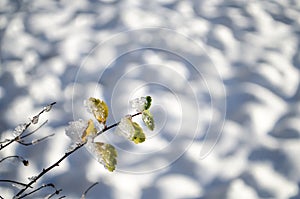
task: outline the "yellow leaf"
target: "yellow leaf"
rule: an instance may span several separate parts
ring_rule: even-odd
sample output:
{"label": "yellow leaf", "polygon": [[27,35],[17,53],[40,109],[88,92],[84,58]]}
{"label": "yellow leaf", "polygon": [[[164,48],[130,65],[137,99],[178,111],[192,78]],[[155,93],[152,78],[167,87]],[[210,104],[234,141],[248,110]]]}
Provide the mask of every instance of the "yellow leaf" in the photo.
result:
{"label": "yellow leaf", "polygon": [[82,141],[85,142],[86,142],[88,137],[90,136],[93,137],[97,134],[97,130],[94,125],[93,121],[91,120],[92,119],[88,120],[88,125],[86,129],[83,133],[81,137]]}
{"label": "yellow leaf", "polygon": [[113,172],[115,169],[117,162],[117,152],[114,146],[113,146],[109,144],[99,142],[95,142],[94,144],[93,142],[94,148],[94,152],[97,153],[93,155],[96,155],[97,161],[104,165],[106,169],[107,169],[111,172]]}
{"label": "yellow leaf", "polygon": [[89,99],[89,103],[88,105],[93,114],[97,120],[101,123],[105,124],[108,116],[108,107],[105,102],[99,99],[98,99],[91,97]]}
{"label": "yellow leaf", "polygon": [[144,133],[141,127],[136,122],[132,122],[132,124],[134,128],[134,133],[132,137],[132,142],[133,140],[135,144],[138,144],[144,142],[146,138]]}

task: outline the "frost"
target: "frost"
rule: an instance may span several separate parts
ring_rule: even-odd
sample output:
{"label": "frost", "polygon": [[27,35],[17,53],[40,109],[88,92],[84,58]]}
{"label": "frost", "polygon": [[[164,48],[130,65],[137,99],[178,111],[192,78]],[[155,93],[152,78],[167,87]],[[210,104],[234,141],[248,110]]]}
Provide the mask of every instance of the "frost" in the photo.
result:
{"label": "frost", "polygon": [[80,119],[81,120],[70,122],[69,121],[69,125],[65,130],[65,134],[71,139],[73,143],[81,143],[82,141],[82,136],[83,132],[87,129],[88,125],[88,122],[84,121]]}
{"label": "frost", "polygon": [[21,134],[26,130],[29,125],[30,124],[24,123],[22,124],[20,124],[14,129],[13,134],[15,137],[19,136]]}
{"label": "frost", "polygon": [[90,153],[94,155],[97,161],[103,165],[104,165],[105,168],[112,172],[113,170],[114,172],[117,162],[117,152],[113,146],[109,144],[98,142],[88,142],[87,144],[87,148],[90,152]]}
{"label": "frost", "polygon": [[134,109],[138,112],[141,112],[145,110],[145,105],[147,101],[145,97],[142,97],[134,99],[129,102],[132,109]]}
{"label": "frost", "polygon": [[13,183],[11,184],[14,188],[15,187],[20,190],[24,188],[26,186],[19,184]]}
{"label": "frost", "polygon": [[141,143],[145,141],[145,134],[144,134],[142,129],[136,122],[132,122],[131,117],[127,116],[123,117],[125,118],[122,118],[116,129],[116,133],[123,136],[132,141],[136,144]]}
{"label": "frost", "polygon": [[104,101],[94,98],[90,97],[89,100],[85,101],[84,103],[88,111],[88,112],[92,112],[94,116],[98,121],[99,122],[105,124],[108,116],[108,107]]}
{"label": "frost", "polygon": [[52,108],[53,104],[52,104],[45,106],[43,109],[44,111],[49,112]]}
{"label": "frost", "polygon": [[150,96],[145,96],[147,97],[142,97],[134,99],[129,102],[131,107],[132,108],[136,110],[137,112],[141,112],[150,108],[152,99]]}
{"label": "frost", "polygon": [[34,181],[37,179],[37,176],[32,176],[27,178],[29,179],[27,180]]}
{"label": "frost", "polygon": [[125,137],[128,139],[131,139],[134,133],[134,128],[132,124],[131,118],[128,116],[124,116],[126,117],[122,118],[120,122],[116,128],[116,133]]}
{"label": "frost", "polygon": [[144,110],[146,111],[143,111],[142,115],[142,119],[146,126],[152,131],[153,131],[155,126],[153,117],[149,110]]}

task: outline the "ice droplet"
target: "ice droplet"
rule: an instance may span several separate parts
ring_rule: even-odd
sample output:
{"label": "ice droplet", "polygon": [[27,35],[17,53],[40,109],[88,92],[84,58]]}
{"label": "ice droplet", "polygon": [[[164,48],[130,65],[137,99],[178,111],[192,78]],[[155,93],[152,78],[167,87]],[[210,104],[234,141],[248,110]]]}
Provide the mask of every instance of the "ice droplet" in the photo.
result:
{"label": "ice droplet", "polygon": [[33,117],[31,121],[33,124],[37,124],[39,119],[39,115],[37,115]]}

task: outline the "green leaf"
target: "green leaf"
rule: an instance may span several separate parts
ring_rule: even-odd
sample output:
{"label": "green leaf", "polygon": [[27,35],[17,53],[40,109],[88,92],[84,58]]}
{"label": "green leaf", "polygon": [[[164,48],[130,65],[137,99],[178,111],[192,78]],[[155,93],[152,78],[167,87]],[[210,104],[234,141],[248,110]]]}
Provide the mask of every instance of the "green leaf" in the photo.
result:
{"label": "green leaf", "polygon": [[112,172],[115,170],[117,163],[117,152],[114,146],[113,146],[109,144],[99,142],[95,142],[94,144],[93,142],[94,148],[94,150],[97,160],[105,166],[105,168]]}
{"label": "green leaf", "polygon": [[149,109],[151,105],[152,99],[150,96],[146,96],[145,110],[148,110]]}
{"label": "green leaf", "polygon": [[133,140],[135,144],[137,144],[141,143],[145,141],[146,137],[141,127],[140,127],[138,123],[134,122],[132,122],[132,124],[134,128],[134,133],[132,137],[132,142]]}
{"label": "green leaf", "polygon": [[144,110],[142,113],[142,119],[145,125],[152,131],[153,131],[155,126],[153,117],[149,110]]}
{"label": "green leaf", "polygon": [[91,97],[90,96],[88,105],[93,114],[98,121],[99,122],[105,124],[107,119],[109,110],[108,107],[105,102],[99,99],[98,99]]}

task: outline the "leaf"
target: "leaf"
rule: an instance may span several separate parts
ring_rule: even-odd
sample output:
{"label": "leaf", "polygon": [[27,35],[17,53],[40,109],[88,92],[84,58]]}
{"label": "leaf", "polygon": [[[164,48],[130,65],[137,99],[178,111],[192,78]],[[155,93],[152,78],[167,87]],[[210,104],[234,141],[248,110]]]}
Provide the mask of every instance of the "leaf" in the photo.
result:
{"label": "leaf", "polygon": [[93,145],[93,153],[96,157],[97,161],[104,165],[106,169],[107,169],[111,172],[113,172],[115,170],[117,162],[117,152],[114,146],[113,146],[109,144],[98,142],[92,143]]}
{"label": "leaf", "polygon": [[105,124],[108,116],[108,107],[105,102],[99,99],[98,99],[91,97],[90,97],[87,103],[87,105],[90,110],[98,121],[99,122]]}
{"label": "leaf", "polygon": [[144,108],[145,106],[145,110],[148,110],[149,109],[151,105],[152,99],[150,96],[146,96],[146,102]]}
{"label": "leaf", "polygon": [[146,138],[144,133],[142,129],[139,125],[138,123],[134,122],[132,122],[132,124],[134,128],[134,133],[131,139],[132,139],[132,142],[133,140],[135,144],[138,144],[144,142]]}
{"label": "leaf", "polygon": [[134,129],[131,118],[132,117],[126,116],[122,118],[116,129],[116,133],[125,137],[128,139],[131,139],[134,133]]}
{"label": "leaf", "polygon": [[83,142],[86,142],[89,137],[95,137],[97,133],[97,129],[95,127],[94,123],[92,119],[91,119],[89,120],[88,121],[88,125],[86,129],[82,134],[81,138]]}
{"label": "leaf", "polygon": [[145,125],[152,131],[153,131],[155,126],[153,117],[149,110],[144,110],[142,113],[142,119]]}

